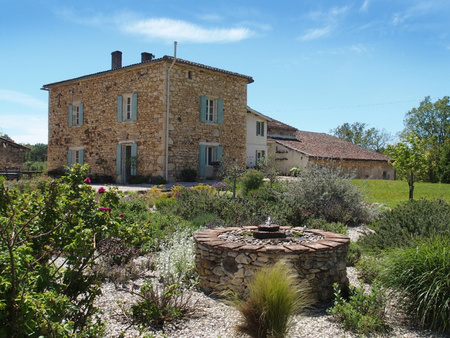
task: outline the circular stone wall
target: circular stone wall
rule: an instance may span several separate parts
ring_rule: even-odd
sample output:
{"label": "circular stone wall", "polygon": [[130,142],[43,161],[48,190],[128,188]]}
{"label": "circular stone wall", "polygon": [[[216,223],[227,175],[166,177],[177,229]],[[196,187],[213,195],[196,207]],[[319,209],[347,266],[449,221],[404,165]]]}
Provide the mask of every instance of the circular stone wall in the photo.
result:
{"label": "circular stone wall", "polygon": [[[324,237],[316,242],[288,245],[247,245],[243,243],[226,242],[218,237],[222,233],[229,231],[241,229],[242,228],[226,228],[224,229],[210,229],[199,232],[194,235],[196,250],[196,269],[200,277],[199,286],[206,292],[218,291],[230,288],[238,292],[245,292],[248,283],[256,271],[282,258],[290,262],[298,273],[300,279],[307,281],[314,296],[321,302],[333,299],[333,283],[338,283],[342,286],[348,286],[348,280],[346,272],[346,259],[350,240],[347,236],[319,230],[304,230]],[[245,230],[256,230],[258,227],[244,227]],[[279,227],[284,230],[297,229],[289,227]]]}

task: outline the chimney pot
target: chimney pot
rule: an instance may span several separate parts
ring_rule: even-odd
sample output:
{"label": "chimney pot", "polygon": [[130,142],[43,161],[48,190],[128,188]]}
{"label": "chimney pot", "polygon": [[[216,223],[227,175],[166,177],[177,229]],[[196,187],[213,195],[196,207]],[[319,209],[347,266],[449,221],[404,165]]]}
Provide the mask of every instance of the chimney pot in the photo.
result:
{"label": "chimney pot", "polygon": [[141,53],[141,63],[152,61],[152,60],[154,56],[153,54],[145,52]]}
{"label": "chimney pot", "polygon": [[122,68],[122,52],[120,51],[115,51],[111,53],[112,57],[112,70]]}

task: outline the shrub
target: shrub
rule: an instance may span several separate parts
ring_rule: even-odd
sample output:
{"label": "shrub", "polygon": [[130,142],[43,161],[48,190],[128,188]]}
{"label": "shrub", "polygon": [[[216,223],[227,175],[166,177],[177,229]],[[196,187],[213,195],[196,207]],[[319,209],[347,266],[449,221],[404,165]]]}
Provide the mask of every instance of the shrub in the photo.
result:
{"label": "shrub", "polygon": [[435,330],[446,332],[450,332],[450,238],[443,236],[434,236],[430,238],[417,241],[413,247],[394,249],[387,254],[383,270],[380,275],[380,279],[384,286],[394,289],[394,293],[404,300],[406,307],[422,326]]}
{"label": "shrub", "polygon": [[349,330],[353,330],[360,334],[368,335],[374,333],[384,333],[389,329],[385,321],[385,295],[378,286],[373,286],[371,293],[365,293],[362,284],[358,287],[349,286],[349,298],[347,301],[343,296],[339,284],[334,284],[334,292],[335,298],[333,307],[327,310],[327,312],[337,317],[340,321],[343,328]]}
{"label": "shrub", "polygon": [[372,284],[378,276],[380,272],[381,268],[382,259],[378,257],[370,255],[363,255],[360,259],[355,265],[357,271],[360,278],[365,282],[369,284]]}
{"label": "shrub", "polygon": [[360,243],[366,249],[370,251],[379,252],[384,249],[410,246],[416,239],[427,238],[433,236],[445,236],[450,237],[450,205],[442,200],[410,200],[399,205],[390,211],[384,213],[380,219],[370,225],[375,231],[368,234],[360,239]]}
{"label": "shrub", "polygon": [[308,287],[302,282],[296,281],[296,275],[285,261],[280,261],[270,266],[259,270],[253,277],[248,286],[249,292],[248,296],[245,301],[236,301],[237,308],[241,313],[244,320],[243,324],[239,328],[244,331],[247,331],[261,337],[271,336],[272,337],[284,337],[290,326],[290,321],[291,315],[300,311],[310,306],[313,302]]}
{"label": "shrub", "polygon": [[352,176],[347,174],[342,173],[339,169],[334,169],[326,167],[321,167],[313,165],[300,172],[297,179],[285,183],[284,191],[280,198],[281,202],[287,204],[294,210],[307,210],[313,214],[315,218],[320,218],[324,219],[328,222],[339,222],[349,225],[359,224],[368,222],[369,214],[364,203],[364,195],[359,189],[351,183]]}
{"label": "shrub", "polygon": [[152,184],[157,185],[163,185],[167,183],[167,180],[163,177],[159,175],[157,176],[153,176],[149,178],[149,182]]}
{"label": "shrub", "polygon": [[250,169],[242,176],[240,181],[244,195],[248,193],[248,192],[252,190],[256,190],[261,187],[263,183],[264,175],[263,173],[259,171],[254,169]]}
{"label": "shrub", "polygon": [[351,241],[349,245],[349,249],[347,257],[346,264],[348,266],[355,266],[361,259],[362,255],[362,251],[358,243],[356,242]]}
{"label": "shrub", "polygon": [[191,168],[187,168],[180,171],[180,178],[182,182],[195,182],[197,178],[197,172],[195,169]]}
{"label": "shrub", "polygon": [[309,228],[318,229],[339,234],[347,235],[348,231],[347,230],[347,226],[342,223],[338,222],[333,222],[329,223],[326,221],[322,219],[311,219],[306,223]]}
{"label": "shrub", "polygon": [[188,231],[184,231],[177,230],[173,234],[167,241],[162,244],[156,260],[161,276],[166,284],[176,284],[184,287],[188,287],[196,283],[195,260],[195,253],[194,242],[191,235]]}
{"label": "shrub", "polygon": [[161,287],[157,287],[150,281],[146,281],[139,293],[133,293],[142,299],[131,307],[131,314],[134,322],[144,326],[161,326],[166,322],[176,319],[190,311],[189,303],[190,297],[186,297],[181,290],[176,284],[170,285],[163,284]]}
{"label": "shrub", "polygon": [[[103,326],[93,317],[97,312],[94,303],[96,296],[100,294],[101,281],[99,276],[93,271],[96,245],[101,240],[117,236],[117,230],[121,220],[113,215],[119,199],[117,192],[109,190],[97,195],[91,187],[84,183],[88,166],[76,165],[72,167],[66,176],[50,184],[43,185],[42,189],[25,193],[0,185],[0,336],[16,337],[29,336],[99,336]],[[64,261],[64,270],[60,265],[60,261]]]}

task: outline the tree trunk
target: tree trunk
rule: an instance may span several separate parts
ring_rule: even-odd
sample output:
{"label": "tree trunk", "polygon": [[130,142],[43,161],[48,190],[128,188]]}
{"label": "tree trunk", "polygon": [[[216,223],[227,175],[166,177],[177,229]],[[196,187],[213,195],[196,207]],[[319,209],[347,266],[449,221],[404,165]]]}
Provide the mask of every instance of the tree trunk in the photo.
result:
{"label": "tree trunk", "polygon": [[414,186],[414,173],[411,173],[410,177],[408,181],[409,189],[409,199],[412,200],[413,200]]}

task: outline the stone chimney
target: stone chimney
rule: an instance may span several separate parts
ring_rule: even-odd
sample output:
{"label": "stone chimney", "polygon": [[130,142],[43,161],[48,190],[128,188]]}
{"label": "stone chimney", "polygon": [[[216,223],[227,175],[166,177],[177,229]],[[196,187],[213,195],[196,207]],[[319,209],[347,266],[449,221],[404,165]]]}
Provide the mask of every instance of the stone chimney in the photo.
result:
{"label": "stone chimney", "polygon": [[112,70],[122,68],[122,52],[120,51],[115,51],[111,53],[112,57]]}
{"label": "stone chimney", "polygon": [[145,52],[141,53],[141,63],[152,61],[152,60],[154,56],[153,54]]}

